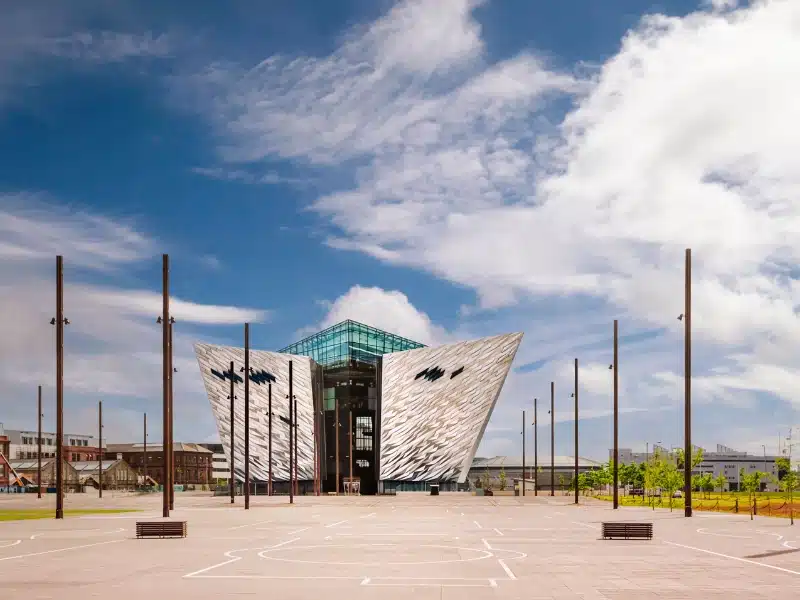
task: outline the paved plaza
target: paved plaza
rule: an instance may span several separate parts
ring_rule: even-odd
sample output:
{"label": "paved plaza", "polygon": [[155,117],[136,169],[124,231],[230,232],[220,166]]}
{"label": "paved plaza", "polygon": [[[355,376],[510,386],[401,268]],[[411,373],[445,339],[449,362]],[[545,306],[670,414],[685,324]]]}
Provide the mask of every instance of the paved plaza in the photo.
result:
{"label": "paved plaza", "polygon": [[[588,500],[576,507],[564,497],[490,498],[448,493],[437,497],[413,494],[390,497],[306,497],[289,506],[287,498],[253,498],[251,511],[244,511],[241,497],[232,508],[229,498],[178,494],[173,519],[189,521],[187,539],[135,539],[134,521],[160,517],[160,497],[112,496],[100,500],[88,495],[67,495],[66,508],[138,508],[141,512],[0,523],[0,598],[7,599],[166,598],[214,599],[255,595],[287,599],[395,598],[476,600],[481,598],[716,599],[793,597],[800,583],[800,524],[792,527],[783,519],[701,513],[687,520],[678,512],[627,507],[615,512],[606,504]],[[600,540],[600,522],[609,520],[653,521],[655,537],[652,541]],[[0,497],[0,508],[29,508],[53,503],[51,498],[39,500],[32,496]]]}

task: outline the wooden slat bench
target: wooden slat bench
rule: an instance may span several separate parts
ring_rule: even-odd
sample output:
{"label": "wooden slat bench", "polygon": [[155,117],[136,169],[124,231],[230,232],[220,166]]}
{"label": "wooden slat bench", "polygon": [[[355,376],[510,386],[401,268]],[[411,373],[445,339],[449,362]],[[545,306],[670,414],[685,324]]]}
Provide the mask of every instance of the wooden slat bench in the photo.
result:
{"label": "wooden slat bench", "polygon": [[618,522],[602,522],[602,539],[618,538],[629,539],[652,539],[653,535],[653,523]]}
{"label": "wooden slat bench", "polygon": [[157,521],[155,522],[136,522],[136,534],[137,538],[150,537],[166,538],[167,537],[186,537],[187,533],[187,521]]}

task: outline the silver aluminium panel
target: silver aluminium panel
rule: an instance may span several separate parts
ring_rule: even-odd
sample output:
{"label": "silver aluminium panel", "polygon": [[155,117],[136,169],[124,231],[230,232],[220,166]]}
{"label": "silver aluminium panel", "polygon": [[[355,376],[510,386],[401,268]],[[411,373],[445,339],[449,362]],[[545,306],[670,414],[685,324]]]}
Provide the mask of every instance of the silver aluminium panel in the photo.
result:
{"label": "silver aluminium panel", "polygon": [[522,333],[513,333],[430,348],[424,348],[388,354],[383,357],[379,476],[381,480],[414,481],[466,480],[470,466],[522,338]]}
{"label": "silver aluminium panel", "polygon": [[[314,475],[313,450],[313,399],[311,374],[312,362],[311,358],[273,352],[250,350],[251,377],[250,382],[250,431],[251,481],[266,481],[268,477],[268,391],[271,383],[273,416],[272,427],[272,469],[274,481],[289,481],[289,446],[288,363],[293,360],[293,392],[297,401],[297,434],[298,480],[312,480]],[[230,361],[234,360],[236,376],[234,413],[235,421],[235,472],[239,480],[244,480],[244,373],[240,371],[244,364],[244,349],[197,343],[195,349],[204,384],[218,428],[220,438],[226,456],[230,458],[230,380],[226,373],[230,370]]]}

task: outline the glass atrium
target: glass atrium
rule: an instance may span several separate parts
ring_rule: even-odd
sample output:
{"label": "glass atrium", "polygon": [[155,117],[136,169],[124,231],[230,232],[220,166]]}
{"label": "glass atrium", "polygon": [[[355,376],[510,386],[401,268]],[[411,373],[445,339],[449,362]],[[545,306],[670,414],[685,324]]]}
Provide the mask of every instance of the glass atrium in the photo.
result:
{"label": "glass atrium", "polygon": [[310,357],[325,369],[334,369],[348,366],[353,362],[376,364],[378,355],[424,347],[423,344],[350,320],[346,320],[283,348],[279,352]]}
{"label": "glass atrium", "polygon": [[[342,488],[345,480],[349,477],[350,459],[350,423],[353,428],[353,479],[359,481],[361,494],[374,494],[377,489],[377,449],[375,444],[379,397],[379,358],[385,354],[425,347],[423,344],[350,320],[346,320],[279,350],[279,352],[310,357],[322,367],[324,391],[322,401],[324,413],[325,478],[323,484],[324,491],[331,491]],[[337,468],[337,444],[339,448]],[[338,420],[339,428],[333,427]]]}

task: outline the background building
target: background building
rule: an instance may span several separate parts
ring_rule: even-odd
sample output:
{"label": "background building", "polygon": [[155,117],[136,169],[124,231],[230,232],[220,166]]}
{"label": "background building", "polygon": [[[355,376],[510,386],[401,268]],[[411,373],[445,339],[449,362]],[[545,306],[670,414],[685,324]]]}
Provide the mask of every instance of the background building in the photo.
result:
{"label": "background building", "polygon": [[[410,340],[352,321],[345,321],[276,352],[250,351],[250,373],[251,479],[265,482],[269,476],[268,430],[272,422],[272,476],[276,491],[281,492],[289,478],[289,404],[288,372],[292,363],[292,410],[296,412],[298,477],[301,482],[312,483],[318,465],[324,491],[342,490],[351,468],[362,494],[371,494],[403,484],[437,482],[445,489],[466,482],[468,471],[521,339],[520,332],[429,348]],[[244,409],[243,404],[243,349],[203,344],[194,345],[205,387],[216,419],[225,457],[231,456],[231,378],[234,386],[234,453],[237,479],[243,476]]]}
{"label": "background building", "polygon": [[[492,489],[501,489],[501,473],[505,473],[506,485],[507,490],[513,485],[513,480],[523,478],[522,469],[522,457],[497,456],[489,458],[475,458],[469,471],[469,481],[471,490],[482,486],[485,477],[488,477]],[[539,490],[549,490],[551,483],[551,462],[549,456],[544,457],[540,455],[538,459],[539,474],[535,476],[533,456],[526,456],[526,479],[530,482],[535,481]],[[559,490],[567,489],[573,479],[575,463],[573,456],[554,456],[555,488]],[[600,468],[601,463],[579,456],[578,472],[584,472]],[[527,489],[533,490],[533,483],[529,483]]]}
{"label": "background building", "polygon": [[9,440],[5,433],[2,422],[0,424],[0,486],[6,486],[10,483],[11,475],[10,466],[8,462],[10,459],[10,445]]}
{"label": "background building", "polygon": [[[103,489],[118,490],[135,490],[138,483],[138,473],[123,460],[103,460],[102,462],[102,483]],[[82,486],[87,487],[99,488],[100,477],[99,473],[100,469],[99,461],[84,461],[71,463],[77,474],[79,482]]]}
{"label": "background building", "polygon": [[[741,487],[741,469],[747,474],[760,471],[775,477],[779,475],[776,464],[776,456],[764,454],[760,456],[738,451],[718,443],[715,452],[703,450],[703,461],[693,469],[693,475],[711,473],[713,477],[724,475],[728,483],[725,491],[738,491]],[[673,450],[655,444],[649,452],[634,452],[630,449],[619,449],[619,460],[621,464],[641,464],[652,458],[653,454],[657,451],[666,455],[674,455]],[[762,482],[762,491],[777,491],[778,488],[771,477]],[[613,449],[609,449],[609,457],[613,459]]]}
{"label": "background building", "polygon": [[[212,451],[194,443],[175,442],[173,450],[174,454],[175,480],[175,485],[208,485],[213,483],[212,474]],[[123,460],[139,475],[144,475],[146,465],[146,474],[161,485],[164,480],[164,452],[161,444],[148,444],[145,455],[143,443],[129,443],[125,444],[108,444],[105,451],[104,460]]]}
{"label": "background building", "polygon": [[[70,434],[64,433],[63,457],[68,461],[89,461],[98,459],[97,439],[92,435]],[[10,445],[10,459],[18,460],[38,458],[37,432],[22,430],[6,430]],[[42,458],[54,458],[56,453],[56,433],[42,432]]]}
{"label": "background building", "polygon": [[212,482],[219,485],[227,484],[230,477],[230,468],[228,460],[221,443],[200,443],[198,445],[212,451]]}
{"label": "background building", "polygon": [[[40,483],[38,477],[38,459],[30,460],[11,460],[10,465],[19,477],[32,485],[40,484],[45,488],[53,488],[56,484],[56,458],[42,458],[42,478]],[[80,491],[79,479],[75,468],[67,461],[63,461],[63,469],[64,487],[66,491]]]}

